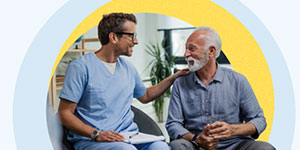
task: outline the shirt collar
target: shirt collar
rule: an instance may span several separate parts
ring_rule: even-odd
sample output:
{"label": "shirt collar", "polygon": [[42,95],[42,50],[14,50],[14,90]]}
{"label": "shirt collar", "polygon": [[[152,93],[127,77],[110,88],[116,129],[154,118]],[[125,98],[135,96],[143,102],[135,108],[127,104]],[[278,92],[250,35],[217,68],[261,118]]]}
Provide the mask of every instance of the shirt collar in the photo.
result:
{"label": "shirt collar", "polygon": [[[223,72],[222,66],[221,68],[217,62],[217,70],[215,75],[212,81],[210,82],[217,81],[222,82],[223,78],[224,70]],[[202,83],[200,79],[198,77],[196,72],[193,72],[193,77],[194,83],[200,83],[198,84],[202,85]]]}
{"label": "shirt collar", "polygon": [[224,76],[224,72],[222,68],[222,67],[219,66],[219,64],[217,64],[217,70],[215,75],[213,79],[213,80],[217,81],[222,82]]}

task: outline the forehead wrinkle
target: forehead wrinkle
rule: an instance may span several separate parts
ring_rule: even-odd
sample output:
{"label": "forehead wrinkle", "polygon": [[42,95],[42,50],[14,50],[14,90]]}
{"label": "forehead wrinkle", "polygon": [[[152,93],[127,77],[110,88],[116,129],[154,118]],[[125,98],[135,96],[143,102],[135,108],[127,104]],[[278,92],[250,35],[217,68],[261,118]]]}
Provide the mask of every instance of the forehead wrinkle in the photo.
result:
{"label": "forehead wrinkle", "polygon": [[191,45],[197,46],[198,47],[205,46],[206,40],[206,33],[208,32],[204,31],[196,31],[192,33],[188,39],[186,43],[186,46]]}
{"label": "forehead wrinkle", "polygon": [[124,22],[123,27],[123,31],[125,32],[136,33],[136,24],[134,22],[130,21],[129,22],[128,20]]}

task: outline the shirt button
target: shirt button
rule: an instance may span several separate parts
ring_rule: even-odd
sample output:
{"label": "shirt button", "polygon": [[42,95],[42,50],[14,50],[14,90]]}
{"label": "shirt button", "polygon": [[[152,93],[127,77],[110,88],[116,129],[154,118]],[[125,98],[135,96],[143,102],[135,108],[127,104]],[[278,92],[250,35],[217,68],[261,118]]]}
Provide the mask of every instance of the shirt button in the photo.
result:
{"label": "shirt button", "polygon": [[207,104],[209,102],[207,98],[205,101]]}
{"label": "shirt button", "polygon": [[210,113],[206,113],[207,117],[209,114]]}

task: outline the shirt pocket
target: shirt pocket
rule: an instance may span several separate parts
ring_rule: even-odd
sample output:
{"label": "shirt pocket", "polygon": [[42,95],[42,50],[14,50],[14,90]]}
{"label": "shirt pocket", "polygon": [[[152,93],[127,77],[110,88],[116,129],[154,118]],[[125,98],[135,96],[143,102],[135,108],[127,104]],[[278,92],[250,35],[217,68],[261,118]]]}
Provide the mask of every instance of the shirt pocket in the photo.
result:
{"label": "shirt pocket", "polygon": [[217,97],[215,97],[214,105],[215,113],[218,114],[224,114],[231,115],[231,114],[239,112],[239,103],[235,96],[233,95],[226,94],[222,94]]}
{"label": "shirt pocket", "polygon": [[96,112],[103,111],[107,106],[106,100],[107,98],[106,93],[104,89],[94,88],[86,91],[84,98],[85,101],[86,99],[86,103],[88,108],[91,113]]}
{"label": "shirt pocket", "polygon": [[184,113],[188,116],[186,117],[192,117],[192,118],[201,116],[202,112],[202,102],[199,96],[193,94],[189,94],[187,97],[186,104],[187,107],[185,108],[186,112]]}

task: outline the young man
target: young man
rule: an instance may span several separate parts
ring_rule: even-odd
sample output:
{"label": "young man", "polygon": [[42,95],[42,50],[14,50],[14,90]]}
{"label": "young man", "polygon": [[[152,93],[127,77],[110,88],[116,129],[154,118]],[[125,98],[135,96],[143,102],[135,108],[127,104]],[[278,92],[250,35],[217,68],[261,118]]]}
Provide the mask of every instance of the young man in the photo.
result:
{"label": "young man", "polygon": [[68,140],[74,143],[74,149],[89,149],[93,150],[97,149],[106,150],[104,149],[131,150],[139,149],[146,150],[169,149],[168,145],[161,141],[143,144],[134,145],[123,142],[124,138],[119,132],[138,131],[137,125],[133,122],[133,113],[130,106],[133,98],[137,98],[141,103],[147,103],[153,100],[159,96],[171,86],[176,77],[189,73],[185,70],[181,71],[167,78],[157,85],[147,88],[146,89],[134,66],[124,59],[118,56],[124,55],[127,56],[132,56],[133,48],[138,43],[136,29],[136,19],[133,14],[113,13],[108,15],[104,15],[98,26],[98,36],[102,46],[96,53],[89,53],[77,59],[70,63],[66,73],[65,79],[62,91],[60,95],[61,100],[59,108],[59,114],[63,125],[71,131],[68,136]]}
{"label": "young man", "polygon": [[170,136],[175,140],[170,143],[173,150],[191,150],[204,149],[211,150],[216,149],[225,150],[274,150],[273,146],[266,142],[254,141],[264,130],[266,126],[265,118],[262,110],[247,79],[242,75],[232,70],[221,67],[216,63],[216,59],[219,55],[221,50],[221,40],[217,32],[213,29],[209,27],[198,27],[189,37],[186,42],[186,51],[184,55],[188,63],[191,72],[189,75],[180,77],[175,81],[172,91],[167,122],[166,127]]}

